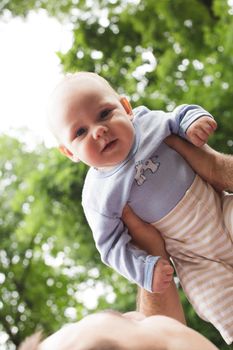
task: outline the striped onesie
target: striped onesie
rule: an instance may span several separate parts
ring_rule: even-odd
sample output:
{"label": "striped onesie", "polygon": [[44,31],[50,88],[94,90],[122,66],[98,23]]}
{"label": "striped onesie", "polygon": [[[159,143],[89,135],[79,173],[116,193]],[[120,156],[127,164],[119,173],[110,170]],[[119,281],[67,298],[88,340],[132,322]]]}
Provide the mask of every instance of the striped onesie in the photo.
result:
{"label": "striped onesie", "polygon": [[136,214],[144,220],[152,224],[161,232],[173,261],[182,286],[187,296],[197,313],[204,319],[212,323],[219,331],[227,343],[231,344],[233,340],[233,210],[233,196],[228,194],[220,195],[194,172],[186,161],[176,152],[167,146],[162,140],[172,132],[185,138],[185,132],[192,122],[204,115],[211,115],[199,106],[191,105],[183,105],[176,108],[173,112],[151,111],[144,107],[137,108],[134,112],[133,124],[135,129],[135,138],[133,146],[126,160],[109,171],[99,171],[93,168],[89,169],[83,189],[82,203],[87,220],[92,230],[96,246],[100,253],[102,261],[116,270],[124,276],[151,292],[154,267],[159,257],[149,255],[131,244],[131,238],[121,219],[122,210],[127,202]]}
{"label": "striped onesie", "polygon": [[156,222],[152,223],[162,233],[166,243],[166,248],[172,258],[183,289],[189,300],[200,317],[207,321],[211,322],[219,331],[226,342],[231,345],[233,338],[233,233],[228,230],[233,223],[233,195],[225,195],[221,197],[210,185],[205,182],[198,176],[196,176],[194,182],[183,198],[178,204],[167,216]]}

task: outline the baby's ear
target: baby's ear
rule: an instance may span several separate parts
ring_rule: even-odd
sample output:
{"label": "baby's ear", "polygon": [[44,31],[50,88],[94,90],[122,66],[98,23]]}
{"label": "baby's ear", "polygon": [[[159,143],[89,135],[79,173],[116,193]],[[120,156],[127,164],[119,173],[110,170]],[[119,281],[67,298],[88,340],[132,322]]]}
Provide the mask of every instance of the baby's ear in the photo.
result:
{"label": "baby's ear", "polygon": [[71,153],[69,149],[62,145],[61,144],[58,148],[60,152],[61,153],[70,159],[74,162],[79,162],[80,160],[77,156],[73,155],[72,151]]}
{"label": "baby's ear", "polygon": [[120,101],[121,103],[128,115],[133,116],[133,113],[131,105],[127,98],[123,96],[123,97],[120,98]]}

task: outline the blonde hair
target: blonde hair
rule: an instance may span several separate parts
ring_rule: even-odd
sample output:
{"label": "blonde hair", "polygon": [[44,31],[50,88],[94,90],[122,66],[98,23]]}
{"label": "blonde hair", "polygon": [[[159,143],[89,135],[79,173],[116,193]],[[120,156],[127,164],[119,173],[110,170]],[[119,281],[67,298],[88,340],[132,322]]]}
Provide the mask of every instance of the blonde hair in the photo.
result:
{"label": "blonde hair", "polygon": [[107,88],[114,94],[119,97],[119,95],[106,79],[96,73],[92,72],[84,71],[78,71],[80,72],[72,73],[67,73],[61,80],[58,84],[54,91],[61,88],[61,87],[65,87],[63,86],[68,83],[77,82],[82,79],[84,80],[87,79],[92,79],[102,84]]}
{"label": "blonde hair", "polygon": [[57,106],[58,101],[65,103],[61,100],[64,98],[66,89],[76,84],[80,84],[80,88],[83,82],[91,80],[97,82],[100,86],[101,90],[101,86],[109,91],[109,94],[112,94],[119,99],[120,96],[109,83],[108,81],[96,73],[84,71],[79,72],[66,74],[57,85],[53,91],[50,98],[50,102],[48,103],[47,114],[47,121],[48,127],[59,143],[60,143],[58,132],[55,131],[56,127],[55,128],[56,124],[53,119],[54,113],[54,106]]}

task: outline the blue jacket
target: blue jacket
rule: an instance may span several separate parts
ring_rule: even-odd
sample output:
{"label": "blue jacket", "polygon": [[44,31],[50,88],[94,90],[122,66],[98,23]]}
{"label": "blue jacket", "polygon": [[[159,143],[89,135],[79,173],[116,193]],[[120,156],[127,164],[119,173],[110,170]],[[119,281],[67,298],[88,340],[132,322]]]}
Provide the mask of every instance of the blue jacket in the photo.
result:
{"label": "blue jacket", "polygon": [[86,177],[83,190],[82,203],[87,220],[92,230],[97,249],[100,253],[102,261],[116,270],[128,279],[149,291],[152,291],[152,281],[154,267],[159,257],[149,255],[145,252],[133,246],[130,242],[131,238],[121,219],[122,210],[128,202],[137,215],[148,222],[154,222],[163,217],[174,208],[181,199],[194,180],[195,174],[186,161],[176,152],[167,146],[163,141],[171,132],[186,139],[186,131],[193,122],[204,115],[212,116],[201,107],[196,105],[181,105],[172,112],[151,111],[145,107],[139,107],[134,110],[134,117],[133,124],[135,128],[135,138],[133,146],[127,158],[123,162],[107,172],[90,168]]}

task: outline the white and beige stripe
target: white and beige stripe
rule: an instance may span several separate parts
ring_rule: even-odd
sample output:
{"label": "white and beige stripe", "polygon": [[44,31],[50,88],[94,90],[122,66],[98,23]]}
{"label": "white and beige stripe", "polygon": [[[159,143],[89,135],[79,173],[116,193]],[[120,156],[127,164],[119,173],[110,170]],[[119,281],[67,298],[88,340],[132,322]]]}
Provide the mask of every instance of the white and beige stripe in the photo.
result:
{"label": "white and beige stripe", "polygon": [[232,242],[233,240],[233,194],[224,193],[222,200],[223,214],[224,212],[224,219],[225,225],[229,232],[231,232],[232,236]]}
{"label": "white and beige stripe", "polygon": [[194,182],[181,201],[168,215],[153,224],[162,233],[166,243],[166,248],[172,258],[183,289],[194,308],[200,317],[210,322],[218,329],[225,341],[230,345],[233,341],[233,227],[233,195],[225,195],[221,197],[210,185],[205,182],[197,175]]}

